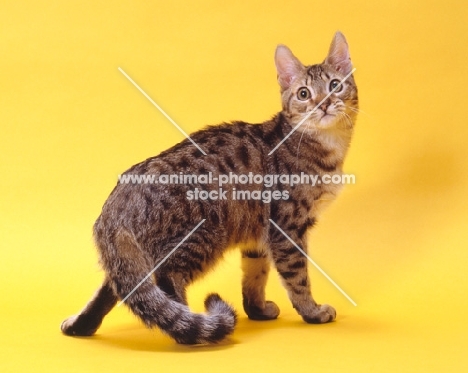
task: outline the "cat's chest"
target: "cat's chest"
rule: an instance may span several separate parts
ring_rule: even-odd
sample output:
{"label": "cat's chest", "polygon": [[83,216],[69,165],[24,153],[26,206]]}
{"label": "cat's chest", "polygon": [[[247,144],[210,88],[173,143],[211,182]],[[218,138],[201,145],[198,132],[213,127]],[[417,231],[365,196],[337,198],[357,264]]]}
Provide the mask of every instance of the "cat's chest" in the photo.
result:
{"label": "cat's chest", "polygon": [[340,192],[343,187],[342,181],[342,176],[341,172],[331,175],[327,175],[327,177],[322,177],[321,183],[319,187],[320,192],[318,197],[314,198],[313,204],[311,209],[308,215],[313,218],[317,218],[336,198]]}

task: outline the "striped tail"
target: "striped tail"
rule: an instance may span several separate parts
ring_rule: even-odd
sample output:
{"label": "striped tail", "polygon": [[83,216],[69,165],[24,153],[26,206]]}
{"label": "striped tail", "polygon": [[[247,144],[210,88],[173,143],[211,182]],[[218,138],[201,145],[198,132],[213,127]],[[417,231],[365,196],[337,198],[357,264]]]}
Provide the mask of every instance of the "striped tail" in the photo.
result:
{"label": "striped tail", "polygon": [[[176,341],[181,344],[207,344],[219,342],[234,331],[237,319],[236,313],[234,309],[216,294],[210,294],[205,301],[205,307],[208,314],[199,314],[191,312],[187,306],[171,299],[159,288],[154,284],[147,282],[139,287],[132,295],[125,300],[125,304],[150,328],[157,326]],[[119,283],[119,280],[113,280],[115,289],[129,288]],[[123,298],[127,295],[122,292],[118,291],[119,297]]]}

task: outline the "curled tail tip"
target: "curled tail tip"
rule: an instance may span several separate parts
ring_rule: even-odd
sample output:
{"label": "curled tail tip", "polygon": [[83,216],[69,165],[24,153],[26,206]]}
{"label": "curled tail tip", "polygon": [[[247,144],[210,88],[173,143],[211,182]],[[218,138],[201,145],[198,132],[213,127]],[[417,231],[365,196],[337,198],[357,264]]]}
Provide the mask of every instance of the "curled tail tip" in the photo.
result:
{"label": "curled tail tip", "polygon": [[205,303],[205,308],[208,308],[212,303],[219,302],[223,301],[219,294],[215,293],[212,293],[208,294],[205,300],[204,305]]}
{"label": "curled tail tip", "polygon": [[231,317],[233,320],[234,327],[237,322],[237,314],[234,308],[226,302],[216,293],[210,293],[206,298],[204,303],[206,311],[211,314],[215,314],[227,316]]}
{"label": "curled tail tip", "polygon": [[237,314],[233,307],[226,302],[216,293],[213,293],[208,295],[204,302],[206,310],[213,323],[209,336],[205,341],[206,342],[211,344],[220,342],[233,333],[237,322]]}

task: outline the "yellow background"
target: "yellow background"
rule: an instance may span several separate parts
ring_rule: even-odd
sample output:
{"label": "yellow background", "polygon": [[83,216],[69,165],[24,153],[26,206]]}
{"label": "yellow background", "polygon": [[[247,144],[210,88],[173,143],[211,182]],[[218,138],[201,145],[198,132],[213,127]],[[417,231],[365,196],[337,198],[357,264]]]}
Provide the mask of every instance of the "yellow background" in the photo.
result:
{"label": "yellow background", "polygon": [[[102,1],[2,1],[0,8],[0,150],[0,227],[1,231],[0,366],[1,372],[140,372],[157,371],[190,372],[295,371],[332,372],[460,372],[468,370],[467,344],[467,191],[468,182],[467,77],[468,13],[465,1],[260,1],[140,2]],[[215,347],[179,347],[158,331],[148,331],[123,307],[112,311],[94,338],[71,338],[60,335],[60,321],[82,308],[102,280],[90,230],[120,171],[179,142],[183,137],[117,69],[121,66],[187,132],[224,121],[239,119],[254,122],[266,120],[280,109],[273,55],[277,43],[286,43],[304,63],[321,62],[337,29],[346,34],[355,66],[362,109],[345,169],[356,175],[357,183],[347,187],[311,236],[311,256],[359,304],[355,308],[311,266],[314,294],[317,301],[334,305],[339,313],[336,323],[310,326],[300,321],[273,271],[267,293],[283,310],[278,321],[260,323],[247,320],[241,306],[239,254],[232,254],[205,280],[189,289],[192,309],[202,311],[202,300],[208,291],[219,291],[240,313],[239,326],[229,342]]]}

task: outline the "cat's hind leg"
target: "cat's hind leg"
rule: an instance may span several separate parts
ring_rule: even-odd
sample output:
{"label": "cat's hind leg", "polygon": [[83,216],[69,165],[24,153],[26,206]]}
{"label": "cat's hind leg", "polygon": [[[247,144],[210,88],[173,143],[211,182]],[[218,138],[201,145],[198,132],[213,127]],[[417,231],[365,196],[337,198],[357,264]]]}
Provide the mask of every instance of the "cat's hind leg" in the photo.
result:
{"label": "cat's hind leg", "polygon": [[157,286],[162,290],[172,299],[182,304],[187,305],[186,291],[185,286],[186,282],[184,276],[179,273],[172,273],[171,275],[159,273],[156,273],[155,275]]}
{"label": "cat's hind leg", "polygon": [[274,302],[265,300],[265,288],[270,266],[268,257],[264,252],[253,250],[244,250],[242,253],[242,264],[243,276],[242,283],[243,305],[244,310],[250,319],[255,320],[272,320],[278,317],[280,310]]}
{"label": "cat's hind leg", "polygon": [[90,336],[94,334],[101,324],[103,319],[111,310],[116,304],[118,299],[109,283],[106,279],[101,287],[80,313],[78,315],[72,316],[63,321],[61,325],[61,329],[64,334],[72,336]]}

